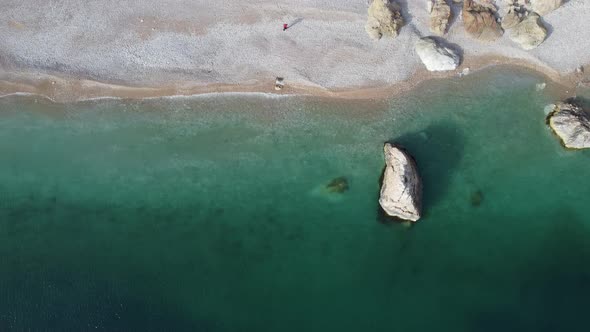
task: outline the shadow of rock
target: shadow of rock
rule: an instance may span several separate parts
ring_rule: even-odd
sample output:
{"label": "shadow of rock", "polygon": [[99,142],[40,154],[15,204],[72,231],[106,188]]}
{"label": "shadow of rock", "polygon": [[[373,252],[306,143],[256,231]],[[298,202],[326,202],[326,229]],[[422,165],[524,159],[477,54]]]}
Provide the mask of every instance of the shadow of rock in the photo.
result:
{"label": "shadow of rock", "polygon": [[583,97],[582,97],[576,96],[578,97],[574,97],[568,98],[563,102],[575,105],[580,107],[586,112],[590,112],[590,99]]}
{"label": "shadow of rock", "polygon": [[[446,122],[431,125],[421,131],[411,133],[389,140],[390,143],[394,143],[399,145],[406,149],[415,160],[417,164],[423,186],[423,199],[422,204],[423,216],[427,216],[429,207],[435,205],[447,192],[450,180],[463,155],[464,147],[464,138],[458,127],[454,124]],[[383,222],[384,212],[379,208],[380,213],[378,219]],[[381,187],[381,178],[379,185]]]}
{"label": "shadow of rock", "polygon": [[426,212],[428,207],[436,203],[446,194],[450,179],[455,169],[462,158],[464,146],[464,139],[457,126],[451,123],[439,123],[432,125],[421,131],[404,135],[391,141],[403,145],[415,159],[423,182],[423,206]]}
{"label": "shadow of rock", "polygon": [[542,16],[541,18],[540,16],[539,21],[543,27],[545,27],[547,31],[547,35],[545,39],[546,41],[551,36],[554,30],[553,26],[546,21]]}
{"label": "shadow of rock", "polygon": [[451,15],[448,26],[446,30],[447,34],[450,31],[452,26],[458,21],[459,21],[462,11],[463,5],[462,3],[456,3],[452,1],[454,0],[447,0],[447,5],[448,3],[451,9]]}
{"label": "shadow of rock", "polygon": [[407,0],[395,0],[396,3],[400,5],[402,15],[404,19],[404,23],[403,26],[406,26],[413,21],[413,15],[411,15],[409,10]]}

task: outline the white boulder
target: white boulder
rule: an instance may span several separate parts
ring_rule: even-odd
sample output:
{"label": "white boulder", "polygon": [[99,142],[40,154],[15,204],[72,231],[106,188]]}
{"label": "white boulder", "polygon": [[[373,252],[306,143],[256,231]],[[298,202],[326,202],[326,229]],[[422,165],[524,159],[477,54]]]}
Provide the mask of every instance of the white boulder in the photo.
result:
{"label": "white boulder", "polygon": [[454,70],[459,66],[461,59],[457,51],[441,45],[432,37],[424,37],[417,41],[415,47],[417,53],[421,60],[429,71],[443,71]]}
{"label": "white boulder", "polygon": [[405,220],[416,221],[421,217],[421,207],[422,185],[414,159],[402,149],[387,142],[384,146],[385,167],[380,195],[379,203],[387,215]]}

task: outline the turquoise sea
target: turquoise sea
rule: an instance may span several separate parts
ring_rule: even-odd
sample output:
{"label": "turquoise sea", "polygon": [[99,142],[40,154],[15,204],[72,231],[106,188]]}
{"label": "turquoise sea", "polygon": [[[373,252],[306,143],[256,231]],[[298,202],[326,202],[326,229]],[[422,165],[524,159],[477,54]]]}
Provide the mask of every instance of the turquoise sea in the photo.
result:
{"label": "turquoise sea", "polygon": [[[308,97],[274,97],[233,95],[129,101],[103,100],[64,105],[32,97],[0,98],[0,331],[393,331],[590,331],[590,282],[590,151],[565,151],[545,125],[543,107],[554,100],[548,91],[535,91],[543,77],[509,68],[493,68],[466,77],[427,82],[409,93],[383,101],[326,100]],[[401,143],[416,157],[424,183],[424,218],[412,227],[380,220],[377,202],[383,160],[382,143],[391,140]],[[322,188],[331,180],[344,175],[350,186],[345,193],[328,193]]]}

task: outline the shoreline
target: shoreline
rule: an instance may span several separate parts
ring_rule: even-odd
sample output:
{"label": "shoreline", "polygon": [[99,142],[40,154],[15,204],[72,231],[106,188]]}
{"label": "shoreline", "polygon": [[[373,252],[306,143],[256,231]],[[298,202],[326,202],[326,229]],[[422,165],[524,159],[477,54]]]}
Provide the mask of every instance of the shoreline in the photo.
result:
{"label": "shoreline", "polygon": [[[542,18],[549,32],[543,43],[533,50],[525,50],[512,41],[510,30],[495,42],[483,42],[467,34],[461,16],[462,5],[452,3],[453,19],[442,38],[460,53],[463,61],[457,70],[446,72],[428,72],[415,51],[416,41],[430,34],[430,14],[422,1],[406,1],[402,7],[405,22],[395,39],[371,40],[364,28],[367,21],[367,2],[355,0],[343,0],[314,3],[298,0],[287,0],[281,5],[265,0],[232,6],[222,2],[179,0],[164,6],[152,1],[132,2],[108,0],[98,3],[75,0],[66,6],[29,0],[10,0],[0,17],[0,49],[0,95],[33,94],[61,103],[107,98],[137,99],[201,95],[215,93],[264,93],[270,96],[310,96],[348,100],[385,99],[411,90],[424,81],[458,76],[467,67],[471,73],[492,66],[515,66],[539,73],[558,86],[564,96],[589,77],[575,73],[577,68],[590,63],[590,39],[584,38],[590,30],[590,4],[584,0],[571,0]],[[282,91],[274,91],[275,77],[283,77],[286,85]],[[280,28],[286,22],[292,24],[287,33]]]}
{"label": "shoreline", "polygon": [[109,83],[77,78],[61,77],[56,75],[42,74],[16,73],[11,74],[9,79],[0,80],[0,98],[18,95],[23,96],[37,96],[55,103],[72,103],[104,99],[124,99],[135,100],[177,97],[191,97],[222,94],[260,94],[269,97],[307,96],[334,99],[357,100],[381,100],[390,98],[410,91],[427,81],[460,76],[463,69],[469,69],[469,76],[492,67],[514,67],[518,70],[528,70],[544,76],[556,92],[564,98],[573,96],[580,84],[588,85],[588,75],[573,73],[564,74],[547,66],[542,66],[525,60],[488,55],[465,60],[457,70],[445,72],[429,72],[424,68],[418,68],[410,78],[397,83],[380,86],[363,86],[332,89],[304,84],[291,84],[287,81],[284,90],[274,91],[274,80],[269,79],[265,84],[260,81],[238,84],[199,84],[195,82],[179,82],[154,86],[137,86]]}

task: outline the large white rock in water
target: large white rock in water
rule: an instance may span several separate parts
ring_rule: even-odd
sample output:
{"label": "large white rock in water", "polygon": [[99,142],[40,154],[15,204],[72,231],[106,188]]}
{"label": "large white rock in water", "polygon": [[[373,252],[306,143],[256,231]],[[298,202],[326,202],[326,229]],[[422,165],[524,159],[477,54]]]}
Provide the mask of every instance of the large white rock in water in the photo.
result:
{"label": "large white rock in water", "polygon": [[540,20],[540,16],[534,13],[532,13],[521,22],[512,28],[510,32],[510,39],[515,42],[521,47],[526,50],[530,50],[535,48],[541,44],[545,39],[547,35],[547,30],[542,24]]}
{"label": "large white rock in water", "polygon": [[579,149],[590,148],[590,115],[580,107],[567,103],[561,103],[554,105],[549,105],[553,110],[548,116],[548,123],[556,135],[560,137],[565,147],[575,149]]}
{"label": "large white rock in water", "polygon": [[539,14],[540,15],[545,15],[561,6],[563,2],[562,0],[530,0],[530,6],[531,10]]}
{"label": "large white rock in water", "polygon": [[416,221],[421,217],[421,207],[422,185],[414,159],[402,149],[387,142],[384,146],[385,167],[379,202],[381,206],[387,215],[405,220]]}
{"label": "large white rock in water", "polygon": [[428,37],[424,37],[416,42],[415,49],[421,60],[429,71],[444,71],[453,70],[457,68],[461,61],[460,56],[456,51],[438,44],[435,39]]}
{"label": "large white rock in water", "polygon": [[377,40],[381,39],[384,36],[393,38],[397,36],[400,28],[403,24],[403,19],[401,14],[401,10],[398,4],[389,0],[373,0],[368,10],[368,20],[365,27],[366,31],[372,39]]}

